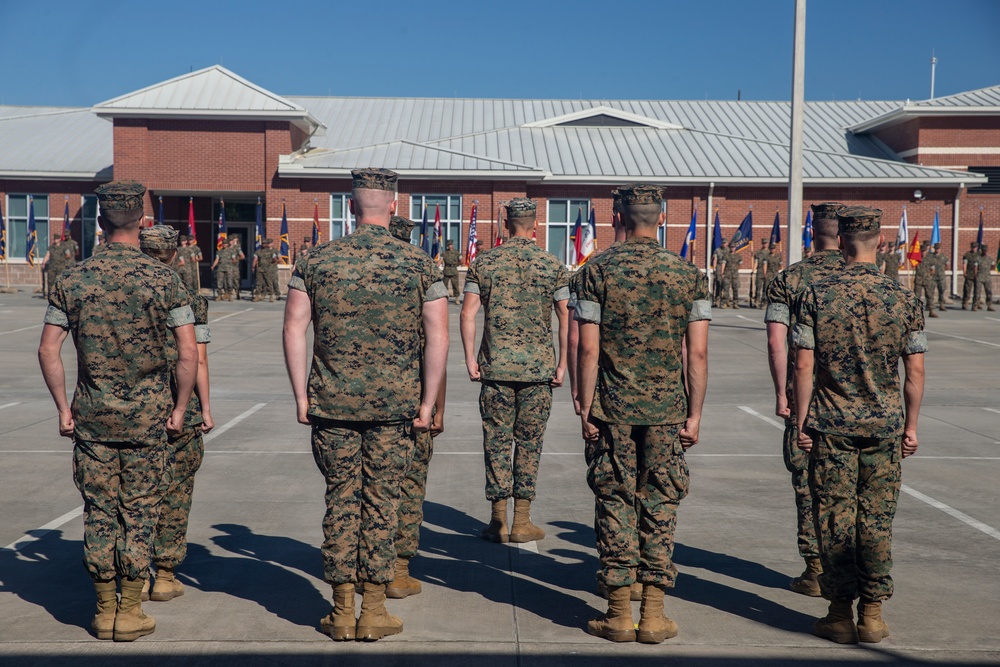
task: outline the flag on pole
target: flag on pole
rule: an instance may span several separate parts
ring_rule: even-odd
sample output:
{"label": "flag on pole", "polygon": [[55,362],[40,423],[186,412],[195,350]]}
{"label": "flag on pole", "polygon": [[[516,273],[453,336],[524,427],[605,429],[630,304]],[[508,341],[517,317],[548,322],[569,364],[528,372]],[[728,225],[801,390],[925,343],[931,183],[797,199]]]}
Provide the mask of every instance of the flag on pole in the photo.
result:
{"label": "flag on pole", "polygon": [[28,205],[29,207],[28,216],[26,246],[26,260],[30,267],[34,267],[34,263],[37,255],[37,236],[36,225],[33,202],[33,198],[30,194],[28,197]]}
{"label": "flag on pole", "polygon": [[909,243],[907,213],[906,208],[904,207],[898,229],[896,242],[897,246],[896,253],[898,257],[898,262],[901,266],[906,258],[907,247]]}
{"label": "flag on pole", "polygon": [[284,202],[282,205],[282,219],[280,228],[279,245],[279,258],[284,265],[290,264],[290,256],[289,239],[287,215]]}
{"label": "flag on pole", "polygon": [[573,241],[574,255],[572,264],[579,265],[582,259],[582,207],[578,207],[578,214],[576,219],[571,237]]}
{"label": "flag on pole", "polygon": [[724,244],[722,236],[719,212],[717,211],[714,221],[713,232],[713,239],[712,250],[714,255],[715,251],[722,247]]}
{"label": "flag on pole", "polygon": [[693,263],[694,258],[697,223],[697,210],[695,210],[692,217],[680,254],[680,258],[687,259]]}
{"label": "flag on pole", "polygon": [[314,213],[312,233],[312,243],[313,247],[319,244],[320,237],[319,226],[319,217],[318,202],[314,201]]}
{"label": "flag on pole", "polygon": [[262,203],[261,199],[259,196],[256,207],[255,250],[260,250],[262,247],[262,242],[266,235],[266,228],[263,220]]}
{"label": "flag on pole", "polygon": [[435,262],[439,262],[440,258],[441,248],[442,230],[440,214],[440,205],[436,205],[434,223],[432,244],[430,253]]}
{"label": "flag on pole", "polygon": [[583,240],[581,246],[582,260],[579,264],[584,265],[596,251],[596,222],[594,209],[591,207],[589,220],[588,224],[584,227],[583,234]]}
{"label": "flag on pole", "polygon": [[731,240],[734,245],[734,252],[740,252],[753,242],[752,230],[752,208],[744,218]]}
{"label": "flag on pole", "polygon": [[497,233],[495,238],[491,247],[499,246],[503,244],[503,237],[502,232],[503,228],[502,219],[503,206],[502,204],[498,207],[497,224]]}
{"label": "flag on pole", "polygon": [[2,210],[0,206],[0,261],[6,261],[7,257],[6,252],[7,245],[6,238],[6,228]]}
{"label": "flag on pole", "polygon": [[[1000,248],[998,248],[998,251],[995,265],[995,269],[1000,273]],[[2,216],[0,216],[0,240],[2,240]]]}
{"label": "flag on pole", "polygon": [[807,211],[805,223],[803,227],[802,243],[805,250],[811,250],[813,237],[813,228],[811,210]]}
{"label": "flag on pole", "polygon": [[[158,220],[156,224],[160,225],[164,225],[164,218],[163,197],[159,195],[158,200],[159,204],[158,213]],[[67,205],[67,218],[68,216],[68,203]]]}
{"label": "flag on pole", "polygon": [[195,218],[193,197],[189,197],[188,227],[188,234],[191,238],[194,244],[197,245],[195,230]]}
{"label": "flag on pole", "polygon": [[67,237],[71,236],[70,223],[68,201],[68,195],[65,200],[64,211],[63,229],[62,230],[61,240],[66,240]]}
{"label": "flag on pole", "polygon": [[907,256],[912,267],[916,267],[922,260],[922,254],[918,238],[919,236],[919,231],[915,233],[914,238],[910,246]]}
{"label": "flag on pole", "polygon": [[933,227],[931,237],[931,244],[934,245],[941,243],[941,238],[939,218],[939,213],[936,209],[935,213]]}
{"label": "flag on pole", "polygon": [[220,200],[220,210],[217,236],[216,249],[221,250],[224,246],[227,240],[227,235],[224,200]]}
{"label": "flag on pole", "polygon": [[430,231],[428,226],[427,211],[426,203],[424,203],[420,231],[420,247],[429,255],[431,254],[431,250],[429,234]]}
{"label": "flag on pole", "polygon": [[977,238],[977,244],[982,246],[983,242],[984,234],[983,212],[981,208],[979,218],[979,222]]}
{"label": "flag on pole", "polygon": [[466,264],[470,265],[476,257],[477,251],[476,247],[477,237],[477,205],[475,202],[471,211],[467,253]]}
{"label": "flag on pole", "polygon": [[781,236],[780,213],[776,212],[772,229],[769,242],[770,244],[781,245]]}

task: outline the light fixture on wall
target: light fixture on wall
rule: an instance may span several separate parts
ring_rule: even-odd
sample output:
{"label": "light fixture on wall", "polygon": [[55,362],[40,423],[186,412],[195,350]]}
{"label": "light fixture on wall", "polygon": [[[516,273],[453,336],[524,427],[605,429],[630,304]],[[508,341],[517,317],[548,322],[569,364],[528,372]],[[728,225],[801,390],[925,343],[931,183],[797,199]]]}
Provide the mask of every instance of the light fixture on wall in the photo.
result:
{"label": "light fixture on wall", "polygon": [[913,199],[918,202],[922,202],[925,198],[924,194],[922,192],[920,189],[916,189],[913,193]]}

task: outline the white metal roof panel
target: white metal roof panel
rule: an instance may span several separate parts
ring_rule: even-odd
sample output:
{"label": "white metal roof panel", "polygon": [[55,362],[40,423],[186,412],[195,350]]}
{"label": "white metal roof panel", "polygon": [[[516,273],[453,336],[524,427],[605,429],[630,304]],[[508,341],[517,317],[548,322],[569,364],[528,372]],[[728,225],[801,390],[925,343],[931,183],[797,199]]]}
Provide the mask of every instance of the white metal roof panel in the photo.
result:
{"label": "white metal roof panel", "polygon": [[97,117],[88,108],[0,107],[0,174],[25,177],[80,178],[110,178],[113,159],[113,126]]}

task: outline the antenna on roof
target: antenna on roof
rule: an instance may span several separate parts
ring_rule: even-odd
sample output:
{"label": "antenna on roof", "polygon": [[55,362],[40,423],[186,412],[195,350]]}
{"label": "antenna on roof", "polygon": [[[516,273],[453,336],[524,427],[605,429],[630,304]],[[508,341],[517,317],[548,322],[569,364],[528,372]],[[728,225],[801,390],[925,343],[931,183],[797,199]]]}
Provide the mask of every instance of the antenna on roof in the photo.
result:
{"label": "antenna on roof", "polygon": [[737,101],[740,101],[741,99],[741,89],[738,89],[737,94]]}
{"label": "antenna on roof", "polygon": [[932,48],[931,68],[930,91],[930,99],[934,99],[935,93],[934,94],[935,84],[935,74],[937,59],[934,54],[934,50]]}

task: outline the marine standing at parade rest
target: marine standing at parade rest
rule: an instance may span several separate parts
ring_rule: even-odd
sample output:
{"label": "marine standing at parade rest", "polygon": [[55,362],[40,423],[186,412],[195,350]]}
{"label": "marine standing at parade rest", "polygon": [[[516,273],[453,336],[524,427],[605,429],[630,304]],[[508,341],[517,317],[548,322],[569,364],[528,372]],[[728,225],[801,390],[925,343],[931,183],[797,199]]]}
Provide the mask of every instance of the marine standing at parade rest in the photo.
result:
{"label": "marine standing at parade rest", "polygon": [[896,242],[892,242],[888,243],[888,250],[884,258],[884,274],[898,283],[899,279],[900,260]]}
{"label": "marine standing at parade rest", "polygon": [[228,239],[230,249],[231,265],[230,269],[227,275],[228,279],[228,290],[231,295],[235,294],[236,299],[240,301],[240,289],[241,278],[240,263],[245,259],[245,255],[242,250],[241,245],[241,239],[237,236],[233,236]]}
{"label": "marine standing at parade rest", "polygon": [[[444,431],[444,419],[446,382],[444,378],[441,383],[429,431],[416,431],[414,439],[404,438],[404,445],[412,445],[404,476],[400,486],[400,494],[397,512],[397,528],[395,537],[396,557],[393,580],[386,585],[386,597],[393,599],[401,599],[421,592],[422,587],[418,580],[410,576],[410,562],[418,554],[420,529],[423,518],[423,504],[426,493],[426,485],[429,463],[433,454],[433,438]],[[410,244],[411,231],[415,223],[400,216],[392,216],[389,228],[393,237],[405,243]]]}
{"label": "marine standing at parade rest", "polygon": [[[61,275],[50,297],[39,349],[42,374],[57,408],[60,435],[74,439],[73,478],[84,499],[84,562],[97,592],[97,611],[91,626],[98,638],[129,642],[154,631],[156,622],[141,610],[141,593],[148,571],[168,452],[168,436],[181,433],[198,366],[193,314],[186,289],[175,271],[139,251],[139,232],[145,187],[131,180],[104,184],[95,190],[101,207],[98,222],[107,235],[101,251]],[[70,332],[77,352],[77,385],[72,405],[67,404],[61,347]],[[117,579],[121,580],[121,601],[116,601]],[[172,335],[177,349],[172,356],[168,339]],[[176,389],[171,391],[171,370]]]}
{"label": "marine standing at parade rest", "polygon": [[68,265],[65,249],[61,247],[61,238],[59,234],[53,234],[51,242],[41,264],[41,268],[45,278],[45,288],[44,292],[47,299],[50,294],[53,286],[59,276]]}
{"label": "marine standing at parade rest", "polygon": [[214,273],[217,294],[216,299],[220,301],[231,300],[228,290],[230,282],[228,275],[232,265],[232,251],[227,241],[222,248],[218,248],[210,270],[214,271]]}
{"label": "marine standing at parade rest", "polygon": [[200,290],[200,263],[203,259],[202,251],[196,243],[196,239],[192,236],[188,236],[186,241],[187,249],[185,260],[187,268],[187,272],[183,277],[190,290],[196,293]]}
{"label": "marine standing at parade rest", "polygon": [[929,244],[925,242],[921,246],[921,251],[922,255],[921,260],[917,265],[914,274],[914,291],[918,297],[924,296],[924,306],[929,310],[929,316],[933,318],[938,317],[934,307],[934,277],[933,272],[936,265],[929,250]]}
{"label": "marine standing at parade rest", "polygon": [[769,284],[775,280],[783,265],[783,257],[776,244],[772,242],[769,246],[769,252],[767,260],[767,266],[765,278],[765,294],[767,294]]}
{"label": "marine standing at parade rest", "polygon": [[963,264],[963,280],[962,309],[967,310],[971,301],[974,304],[978,303],[978,287],[976,278],[976,274],[978,266],[978,243],[974,241],[970,245],[970,250],[964,254],[962,258]]}
{"label": "marine standing at parade rest", "polygon": [[443,271],[444,284],[449,290],[449,294],[454,297],[456,305],[460,303],[460,296],[458,280],[458,267],[460,260],[460,254],[458,250],[454,249],[453,241],[446,241],[446,249],[442,256],[444,266]]}
{"label": "marine standing at parade rest", "polygon": [[808,455],[797,445],[796,414],[792,383],[794,372],[795,351],[791,341],[791,315],[796,299],[808,286],[842,270],[845,264],[839,247],[837,211],[843,207],[840,203],[829,202],[811,206],[813,215],[815,252],[812,256],[790,266],[779,274],[768,286],[766,318],[769,366],[774,386],[776,403],[775,415],[784,419],[783,457],[786,468],[790,474],[797,513],[797,544],[799,555],[805,560],[805,568],[801,575],[792,579],[790,583],[791,590],[812,597],[821,596],[818,577],[822,570],[817,542],[812,499],[808,479]]}
{"label": "marine standing at parade rest", "polygon": [[[901,484],[901,459],[917,452],[917,424],[924,386],[924,353],[928,350],[920,301],[913,293],[878,272],[874,264],[880,233],[881,210],[854,206],[838,212],[840,241],[846,263],[844,270],[806,288],[796,303],[793,337],[796,353],[794,384],[799,447],[810,453],[810,479],[823,572],[819,579],[823,597],[829,601],[828,615],[814,623],[813,634],[838,643],[878,642],[890,634],[881,614],[881,603],[893,595],[891,531]],[[904,367],[902,402],[899,373],[900,356]],[[851,603],[859,597],[857,626]]]}
{"label": "marine standing at parade rest", "polygon": [[[183,429],[179,434],[168,436],[167,482],[154,532],[152,561],[155,568],[155,581],[150,592],[148,577],[143,590],[142,600],[167,601],[184,594],[184,585],[175,577],[175,570],[185,558],[187,547],[187,532],[193,494],[194,478],[202,463],[204,455],[203,436],[214,428],[209,399],[209,376],[207,346],[211,341],[208,319],[208,300],[192,291],[185,284],[194,316],[194,327],[198,356],[198,368],[195,385],[186,409]],[[170,267],[177,250],[177,231],[167,225],[157,225],[140,230],[140,250]],[[168,338],[167,343],[171,357],[175,356],[173,341]]]}
{"label": "marine standing at parade rest", "polygon": [[725,307],[723,294],[724,276],[724,267],[730,251],[727,245],[723,244],[714,251],[712,260],[714,272],[713,293],[713,304],[719,307]]}
{"label": "marine standing at parade rest", "polygon": [[947,272],[949,261],[944,253],[941,252],[940,243],[933,244],[934,276],[933,287],[937,297],[938,311],[946,311],[945,302],[948,297],[949,291],[947,284]]}
{"label": "marine standing at parade rest", "polygon": [[760,240],[759,250],[753,255],[754,267],[754,277],[755,281],[751,298],[751,307],[756,308],[761,307],[764,302],[764,297],[766,289],[765,279],[767,264],[769,253],[766,246],[766,241]]}
{"label": "marine standing at parade rest", "polygon": [[737,309],[739,308],[739,270],[743,260],[742,256],[736,251],[734,242],[730,241],[728,247],[724,262],[723,278],[721,299],[723,308],[730,306]]}
{"label": "marine standing at parade rest", "polygon": [[272,303],[279,296],[277,280],[277,267],[279,259],[279,252],[272,247],[273,239],[266,238],[261,241],[262,247],[255,252],[252,264],[255,288],[253,297],[253,301],[260,301],[267,297]]}
{"label": "marine standing at parade rest", "polygon": [[[660,186],[639,184],[620,188],[626,241],[606,251],[585,266],[575,315],[580,323],[580,379],[581,418],[590,487],[595,495],[595,520],[600,567],[598,578],[608,591],[608,613],[587,623],[588,633],[615,641],[658,643],[677,634],[677,625],[663,614],[665,589],[673,587],[678,573],[671,559],[677,506],[687,493],[689,474],[683,452],[698,441],[708,371],[707,352],[711,307],[706,280],[697,267],[660,247],[656,233],[664,218]],[[641,615],[637,630],[632,619],[629,590],[636,578],[643,585]],[[686,344],[686,365],[681,353]]]}
{"label": "marine standing at parade rest", "polygon": [[[316,464],[326,479],[326,512],[323,523],[324,580],[333,587],[334,610],[320,621],[321,631],[335,640],[376,640],[402,631],[402,621],[385,611],[386,584],[394,579],[395,541],[400,487],[413,446],[413,432],[430,429],[434,407],[445,372],[448,344],[447,293],[428,254],[391,236],[388,227],[396,208],[396,173],[383,169],[352,170],[353,186],[350,208],[357,221],[356,232],[314,248],[295,268],[289,283],[283,338],[286,364],[296,401],[298,422],[312,426],[312,448]],[[355,583],[362,583],[363,599],[360,617],[354,617]],[[312,322],[315,339],[310,360],[306,337]],[[426,341],[421,350],[421,329]]]}
{"label": "marine standing at parade rest", "polygon": [[981,291],[984,296],[987,311],[995,311],[992,299],[992,278],[991,274],[994,267],[994,261],[988,254],[986,244],[981,244],[979,248],[979,255],[977,256],[976,285],[975,296],[973,310],[977,310],[980,308],[978,295]]}
{"label": "marine standing at parade rest", "polygon": [[[567,364],[569,278],[565,266],[549,253],[541,249],[531,238],[536,216],[536,202],[525,198],[515,198],[506,205],[509,240],[479,258],[470,269],[465,282],[465,295],[461,316],[461,333],[467,370],[472,381],[481,383],[479,404],[482,417],[486,474],[486,499],[492,503],[491,519],[480,535],[491,542],[526,542],[543,539],[544,531],[530,521],[530,506],[534,498],[544,434],[551,408],[553,387],[562,386]],[[478,356],[475,351],[476,317],[481,305],[484,310],[484,330]],[[553,306],[558,320],[558,343],[554,354],[551,317]],[[514,517],[508,534],[507,508],[510,497],[514,497]]]}

